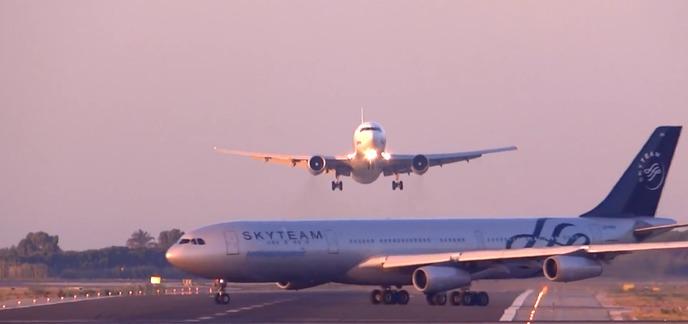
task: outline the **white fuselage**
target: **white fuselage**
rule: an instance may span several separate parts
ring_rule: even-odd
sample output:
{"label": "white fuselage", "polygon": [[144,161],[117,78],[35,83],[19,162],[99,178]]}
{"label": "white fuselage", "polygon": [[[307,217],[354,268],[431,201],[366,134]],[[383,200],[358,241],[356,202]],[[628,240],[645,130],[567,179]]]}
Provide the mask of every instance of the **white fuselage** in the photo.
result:
{"label": "white fuselage", "polygon": [[386,135],[384,130],[379,123],[373,122],[364,122],[357,127],[354,133],[353,140],[354,152],[350,155],[352,170],[352,178],[356,181],[360,183],[366,184],[374,182],[380,175],[382,171],[380,164],[375,162],[381,159],[384,159],[386,143]]}
{"label": "white fuselage", "polygon": [[[398,254],[418,254],[491,249],[506,249],[566,245],[584,245],[594,243],[622,243],[637,242],[632,232],[638,221],[653,225],[672,224],[674,220],[658,218],[576,218],[498,219],[374,220],[232,222],[213,225],[189,232],[182,239],[203,238],[205,245],[175,244],[167,253],[168,260],[175,266],[193,274],[209,278],[223,278],[232,282],[274,282],[299,281],[336,282],[367,285],[409,285],[411,278],[410,273],[402,271],[390,271],[379,268],[359,267],[360,264],[373,257]],[[534,276],[542,274],[540,261],[509,261],[502,264],[513,269],[508,276],[513,278]],[[469,271],[474,272],[490,265],[478,264]]]}

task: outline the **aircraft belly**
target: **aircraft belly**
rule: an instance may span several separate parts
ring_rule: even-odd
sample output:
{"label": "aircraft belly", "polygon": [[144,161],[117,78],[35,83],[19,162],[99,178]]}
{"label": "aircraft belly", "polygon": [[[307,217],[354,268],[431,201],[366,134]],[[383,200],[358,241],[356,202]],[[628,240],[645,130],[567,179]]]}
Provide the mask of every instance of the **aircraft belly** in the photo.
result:
{"label": "aircraft belly", "polygon": [[374,182],[381,175],[382,169],[374,165],[370,165],[367,161],[365,162],[351,164],[353,166],[351,175],[354,180],[359,183],[364,184],[368,184]]}
{"label": "aircraft belly", "polygon": [[348,260],[346,257],[339,254],[331,254],[326,252],[286,251],[256,251],[252,252],[248,252],[241,269],[235,269],[234,277],[227,280],[234,281],[269,282],[283,281],[314,280],[331,281],[335,278],[339,277],[349,268],[355,264],[356,260]]}

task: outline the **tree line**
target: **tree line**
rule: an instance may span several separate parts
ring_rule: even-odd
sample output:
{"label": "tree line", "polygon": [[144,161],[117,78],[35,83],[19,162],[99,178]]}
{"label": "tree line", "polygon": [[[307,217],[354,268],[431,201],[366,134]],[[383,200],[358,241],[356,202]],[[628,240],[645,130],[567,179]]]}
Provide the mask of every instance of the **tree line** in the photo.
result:
{"label": "tree line", "polygon": [[140,229],[132,233],[123,246],[113,246],[105,248],[80,251],[63,251],[59,246],[59,236],[41,232],[31,232],[16,245],[8,248],[0,249],[0,279],[37,279],[49,277],[62,278],[144,278],[154,274],[158,274],[168,277],[179,277],[183,274],[169,265],[164,256],[166,250],[178,240],[184,233],[178,229],[165,230],[159,233],[157,240],[146,231]]}

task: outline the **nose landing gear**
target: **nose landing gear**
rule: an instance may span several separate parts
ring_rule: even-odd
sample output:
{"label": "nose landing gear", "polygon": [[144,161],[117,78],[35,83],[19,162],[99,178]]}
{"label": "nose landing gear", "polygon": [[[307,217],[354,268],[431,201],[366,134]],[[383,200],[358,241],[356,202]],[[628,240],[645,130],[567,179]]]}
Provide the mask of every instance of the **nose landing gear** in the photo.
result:
{"label": "nose landing gear", "polygon": [[337,181],[332,181],[332,191],[336,191],[334,190],[339,189],[339,191],[342,191],[343,189],[343,182],[340,180],[335,180]]}
{"label": "nose landing gear", "polygon": [[216,304],[222,305],[226,305],[229,304],[231,299],[229,294],[226,291],[227,282],[222,279],[218,279],[217,281],[216,279],[216,286],[218,287],[217,291],[214,296],[214,301],[215,299]]}

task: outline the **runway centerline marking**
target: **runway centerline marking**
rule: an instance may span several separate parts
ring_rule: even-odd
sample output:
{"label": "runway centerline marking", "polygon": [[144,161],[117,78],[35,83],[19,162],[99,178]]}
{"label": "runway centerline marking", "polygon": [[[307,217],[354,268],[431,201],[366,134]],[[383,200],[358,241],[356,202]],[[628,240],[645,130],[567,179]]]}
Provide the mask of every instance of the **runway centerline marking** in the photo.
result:
{"label": "runway centerline marking", "polygon": [[529,295],[533,293],[533,289],[528,289],[515,298],[511,306],[505,309],[503,314],[499,320],[500,321],[513,321],[514,317],[516,316],[517,312],[522,306],[525,300]]}
{"label": "runway centerline marking", "polygon": [[291,301],[297,298],[289,298],[287,299],[279,300],[260,304],[256,304],[242,307],[234,309],[230,309],[223,312],[216,313],[212,316],[205,316],[199,317],[195,319],[189,319],[184,322],[196,322],[213,319],[216,317],[229,315],[230,314],[256,309],[264,307],[278,304]]}

